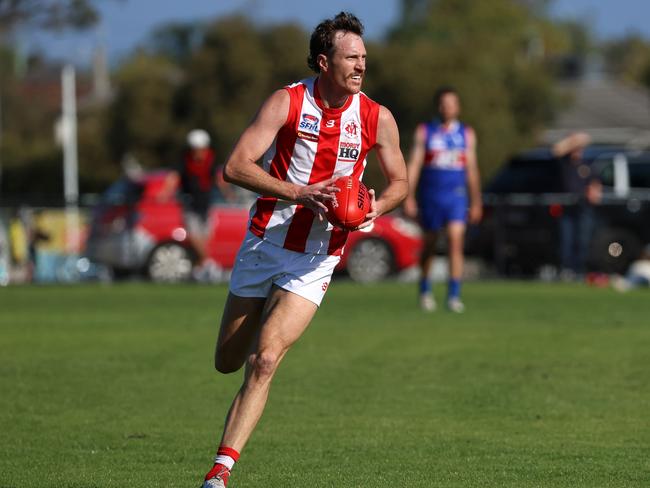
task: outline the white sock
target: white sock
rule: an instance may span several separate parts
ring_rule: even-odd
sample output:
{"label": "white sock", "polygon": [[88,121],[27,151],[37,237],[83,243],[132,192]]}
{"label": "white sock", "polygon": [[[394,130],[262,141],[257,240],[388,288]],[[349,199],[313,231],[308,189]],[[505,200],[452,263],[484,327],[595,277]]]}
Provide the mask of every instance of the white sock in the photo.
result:
{"label": "white sock", "polygon": [[231,471],[235,463],[235,459],[234,459],[228,455],[220,454],[215,457],[215,464],[221,464],[225,466]]}

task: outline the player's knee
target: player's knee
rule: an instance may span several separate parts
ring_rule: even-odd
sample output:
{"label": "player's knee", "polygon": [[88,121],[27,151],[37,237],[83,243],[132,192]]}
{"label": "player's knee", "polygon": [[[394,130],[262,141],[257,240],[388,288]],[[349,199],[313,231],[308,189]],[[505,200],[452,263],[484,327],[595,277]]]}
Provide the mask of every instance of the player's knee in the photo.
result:
{"label": "player's knee", "polygon": [[259,378],[271,377],[277,368],[280,359],[280,355],[270,350],[263,350],[251,356],[250,360],[254,375]]}
{"label": "player's knee", "polygon": [[464,246],[463,242],[462,241],[458,241],[456,242],[450,243],[449,247],[449,251],[452,253],[459,254],[463,254]]}

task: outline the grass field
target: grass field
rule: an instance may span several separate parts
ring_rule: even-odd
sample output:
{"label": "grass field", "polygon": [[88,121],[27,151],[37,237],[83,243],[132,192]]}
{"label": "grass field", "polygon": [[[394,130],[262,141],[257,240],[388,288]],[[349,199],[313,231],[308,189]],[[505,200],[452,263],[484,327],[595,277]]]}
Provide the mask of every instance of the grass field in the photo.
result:
{"label": "grass field", "polygon": [[[364,287],[335,281],[309,330],[286,358],[274,382],[268,407],[231,479],[231,487],[337,487],[650,487],[650,293],[642,290],[623,295],[583,286],[522,283],[470,283],[464,288],[468,311],[462,316],[439,312],[427,316],[414,307],[414,287],[395,283]],[[221,376],[212,370],[213,345],[226,287],[126,285],[116,286],[0,288],[0,488],[197,487],[211,460],[226,410],[241,380],[240,374]]]}

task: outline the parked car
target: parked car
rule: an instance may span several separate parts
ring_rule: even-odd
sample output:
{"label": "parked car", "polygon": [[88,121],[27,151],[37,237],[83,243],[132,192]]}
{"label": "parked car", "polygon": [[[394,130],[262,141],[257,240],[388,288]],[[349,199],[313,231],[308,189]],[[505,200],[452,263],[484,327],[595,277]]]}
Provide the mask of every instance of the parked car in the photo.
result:
{"label": "parked car", "polygon": [[[537,275],[541,270],[557,269],[559,265],[558,241],[559,219],[567,208],[578,203],[578,195],[563,193],[561,186],[561,161],[553,157],[548,148],[537,148],[520,154],[509,160],[484,189],[484,219],[480,226],[470,230],[468,238],[468,252],[476,254],[495,264],[498,271],[505,275]],[[639,254],[644,244],[650,243],[650,152],[640,152],[617,147],[595,146],[585,150],[585,160],[603,183],[603,200],[596,208],[596,228],[592,239],[587,262],[588,270],[609,273],[622,273]],[[620,253],[611,251],[614,243],[620,244]]]}
{"label": "parked car", "polygon": [[[184,226],[182,206],[177,197],[165,198],[169,193],[169,171],[153,171],[136,180],[124,178],[113,184],[102,196],[93,213],[85,254],[93,261],[108,266],[118,275],[141,273],[158,282],[173,282],[190,280],[197,257]],[[397,215],[386,215],[377,219],[371,229],[351,233],[337,272],[348,272],[352,279],[362,282],[377,281],[417,263],[422,236],[417,225]],[[212,207],[209,218],[210,228],[207,246],[208,255],[220,267],[226,270],[232,269],[237,252],[246,232],[251,198],[237,204],[217,204]]]}

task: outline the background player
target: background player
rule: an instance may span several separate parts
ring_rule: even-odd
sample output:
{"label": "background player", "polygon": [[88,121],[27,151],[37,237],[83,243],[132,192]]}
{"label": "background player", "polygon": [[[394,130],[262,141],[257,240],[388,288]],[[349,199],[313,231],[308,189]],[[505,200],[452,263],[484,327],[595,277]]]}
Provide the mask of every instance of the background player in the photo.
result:
{"label": "background player", "polygon": [[[309,65],[319,75],[274,92],[264,103],[252,123],[241,136],[227,162],[224,173],[226,180],[259,193],[260,197],[251,210],[250,226],[235,263],[216,348],[215,365],[220,372],[231,373],[245,366],[244,381],[231,406],[214,466],[205,477],[204,488],[225,487],[232,468],[262,414],[268,395],[271,381],[282,358],[308,326],[324,295],[346,239],[347,231],[333,228],[323,217],[324,203],[334,198],[335,188],[332,183],[336,177],[347,175],[362,178],[367,151],[375,148],[388,186],[376,201],[372,192],[371,209],[363,226],[399,205],[408,193],[405,164],[399,148],[398,130],[392,114],[360,92],[366,65],[366,53],[362,37],[363,28],[356,16],[342,12],[334,18],[320,23],[311,35]],[[264,155],[261,166],[255,163]]]}
{"label": "background player", "polygon": [[[424,240],[420,263],[421,275],[419,287],[421,307],[427,311],[433,311],[436,305],[432,292],[429,274],[435,253],[437,239],[440,230],[445,229],[448,243],[449,277],[447,299],[447,308],[454,312],[464,312],[464,305],[460,297],[464,260],[463,251],[467,217],[470,223],[478,223],[482,216],[482,204],[479,173],[476,155],[476,137],[472,128],[459,121],[460,103],[458,93],[452,87],[442,87],[436,92],[435,101],[438,117],[430,122],[419,125],[416,130],[408,167],[410,193],[405,202],[405,213],[412,218],[418,217],[424,232]],[[469,217],[468,212],[468,189],[469,193]]]}

